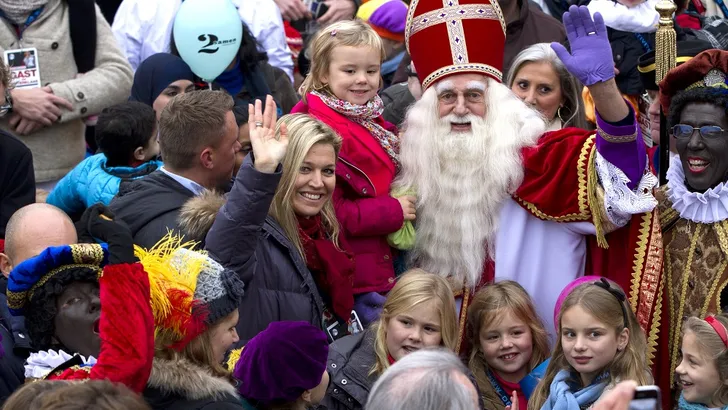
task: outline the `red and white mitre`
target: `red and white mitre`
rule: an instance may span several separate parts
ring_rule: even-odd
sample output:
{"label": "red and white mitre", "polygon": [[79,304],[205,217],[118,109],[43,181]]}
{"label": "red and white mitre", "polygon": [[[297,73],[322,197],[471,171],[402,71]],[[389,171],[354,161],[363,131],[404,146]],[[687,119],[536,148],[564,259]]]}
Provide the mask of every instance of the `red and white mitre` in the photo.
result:
{"label": "red and white mitre", "polygon": [[506,26],[503,14],[496,0],[412,0],[409,7],[405,32],[406,45],[424,90],[437,81],[454,74],[469,73],[482,74],[501,82],[504,53]]}

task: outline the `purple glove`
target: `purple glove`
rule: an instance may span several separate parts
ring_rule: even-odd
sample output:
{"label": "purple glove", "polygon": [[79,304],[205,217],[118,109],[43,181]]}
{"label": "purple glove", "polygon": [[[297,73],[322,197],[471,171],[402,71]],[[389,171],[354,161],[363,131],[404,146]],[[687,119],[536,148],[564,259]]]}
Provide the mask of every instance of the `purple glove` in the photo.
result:
{"label": "purple glove", "polygon": [[563,16],[563,21],[572,52],[571,54],[560,43],[552,43],[551,46],[571,74],[581,81],[586,86],[590,86],[596,83],[611,80],[614,76],[614,63],[612,57],[612,52],[605,24],[600,13],[595,13],[593,21],[587,7],[572,5]]}
{"label": "purple glove", "polygon": [[355,296],[355,300],[354,309],[359,317],[360,320],[365,328],[372,322],[378,319],[387,297],[375,292],[370,292],[368,293],[360,294]]}

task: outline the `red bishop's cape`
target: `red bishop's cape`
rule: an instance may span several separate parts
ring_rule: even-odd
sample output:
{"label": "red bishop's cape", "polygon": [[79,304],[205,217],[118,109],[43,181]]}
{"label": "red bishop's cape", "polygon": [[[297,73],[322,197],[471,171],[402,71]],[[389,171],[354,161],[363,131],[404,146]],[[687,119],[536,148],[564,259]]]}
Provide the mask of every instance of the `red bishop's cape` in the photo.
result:
{"label": "red bishop's cape", "polygon": [[[603,190],[599,184],[596,169],[596,136],[594,132],[575,128],[568,128],[544,134],[536,145],[522,150],[525,170],[524,181],[513,196],[520,205],[535,217],[543,220],[561,222],[590,222],[595,224],[597,235],[587,238],[587,261],[584,275],[597,275],[613,280],[625,290],[630,304],[647,336],[647,358],[651,366],[654,362],[662,311],[663,283],[661,279],[662,259],[662,238],[657,209],[647,213],[634,215],[628,225],[615,230],[609,221],[603,208]],[[460,319],[461,341],[468,340],[464,337],[465,317],[472,294],[466,291],[457,293],[463,297],[463,307]],[[485,267],[482,285],[494,279],[494,267],[491,262]],[[466,347],[461,346],[461,351],[465,352]]]}

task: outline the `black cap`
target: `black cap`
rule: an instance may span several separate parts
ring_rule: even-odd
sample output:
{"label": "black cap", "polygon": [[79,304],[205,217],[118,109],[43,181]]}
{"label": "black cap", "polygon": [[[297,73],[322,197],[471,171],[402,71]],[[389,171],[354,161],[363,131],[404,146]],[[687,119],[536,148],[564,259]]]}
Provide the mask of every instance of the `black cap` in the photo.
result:
{"label": "black cap", "polygon": [[[638,69],[643,86],[647,90],[659,91],[656,83],[655,72],[655,52],[654,50],[640,56],[638,63]],[[701,52],[707,50],[714,48],[709,42],[695,39],[683,41],[677,41],[677,57],[676,62],[677,66],[689,60]]]}

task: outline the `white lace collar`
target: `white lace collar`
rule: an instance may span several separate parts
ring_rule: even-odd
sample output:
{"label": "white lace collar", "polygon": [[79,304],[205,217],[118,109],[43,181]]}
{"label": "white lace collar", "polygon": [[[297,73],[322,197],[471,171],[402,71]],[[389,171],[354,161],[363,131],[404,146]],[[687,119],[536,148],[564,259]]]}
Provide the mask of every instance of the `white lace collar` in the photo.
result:
{"label": "white lace collar", "polygon": [[[25,377],[30,378],[39,379],[43,378],[54,369],[71,359],[75,356],[62,350],[57,351],[52,350],[42,351],[36,353],[32,353],[28,358],[24,366],[25,368]],[[97,360],[92,355],[87,359],[80,355],[83,364],[91,366],[95,364]]]}
{"label": "white lace collar", "polygon": [[693,192],[689,191],[685,185],[685,174],[679,157],[672,157],[667,174],[668,182],[668,195],[674,209],[679,213],[682,218],[701,223],[714,223],[728,219],[728,185],[724,182],[701,193]]}
{"label": "white lace collar", "polygon": [[592,15],[596,12],[600,13],[604,19],[606,26],[616,30],[635,33],[648,33],[656,31],[659,19],[659,15],[655,8],[656,5],[659,0],[648,0],[634,7],[628,7],[612,0],[593,0],[587,6]]}

